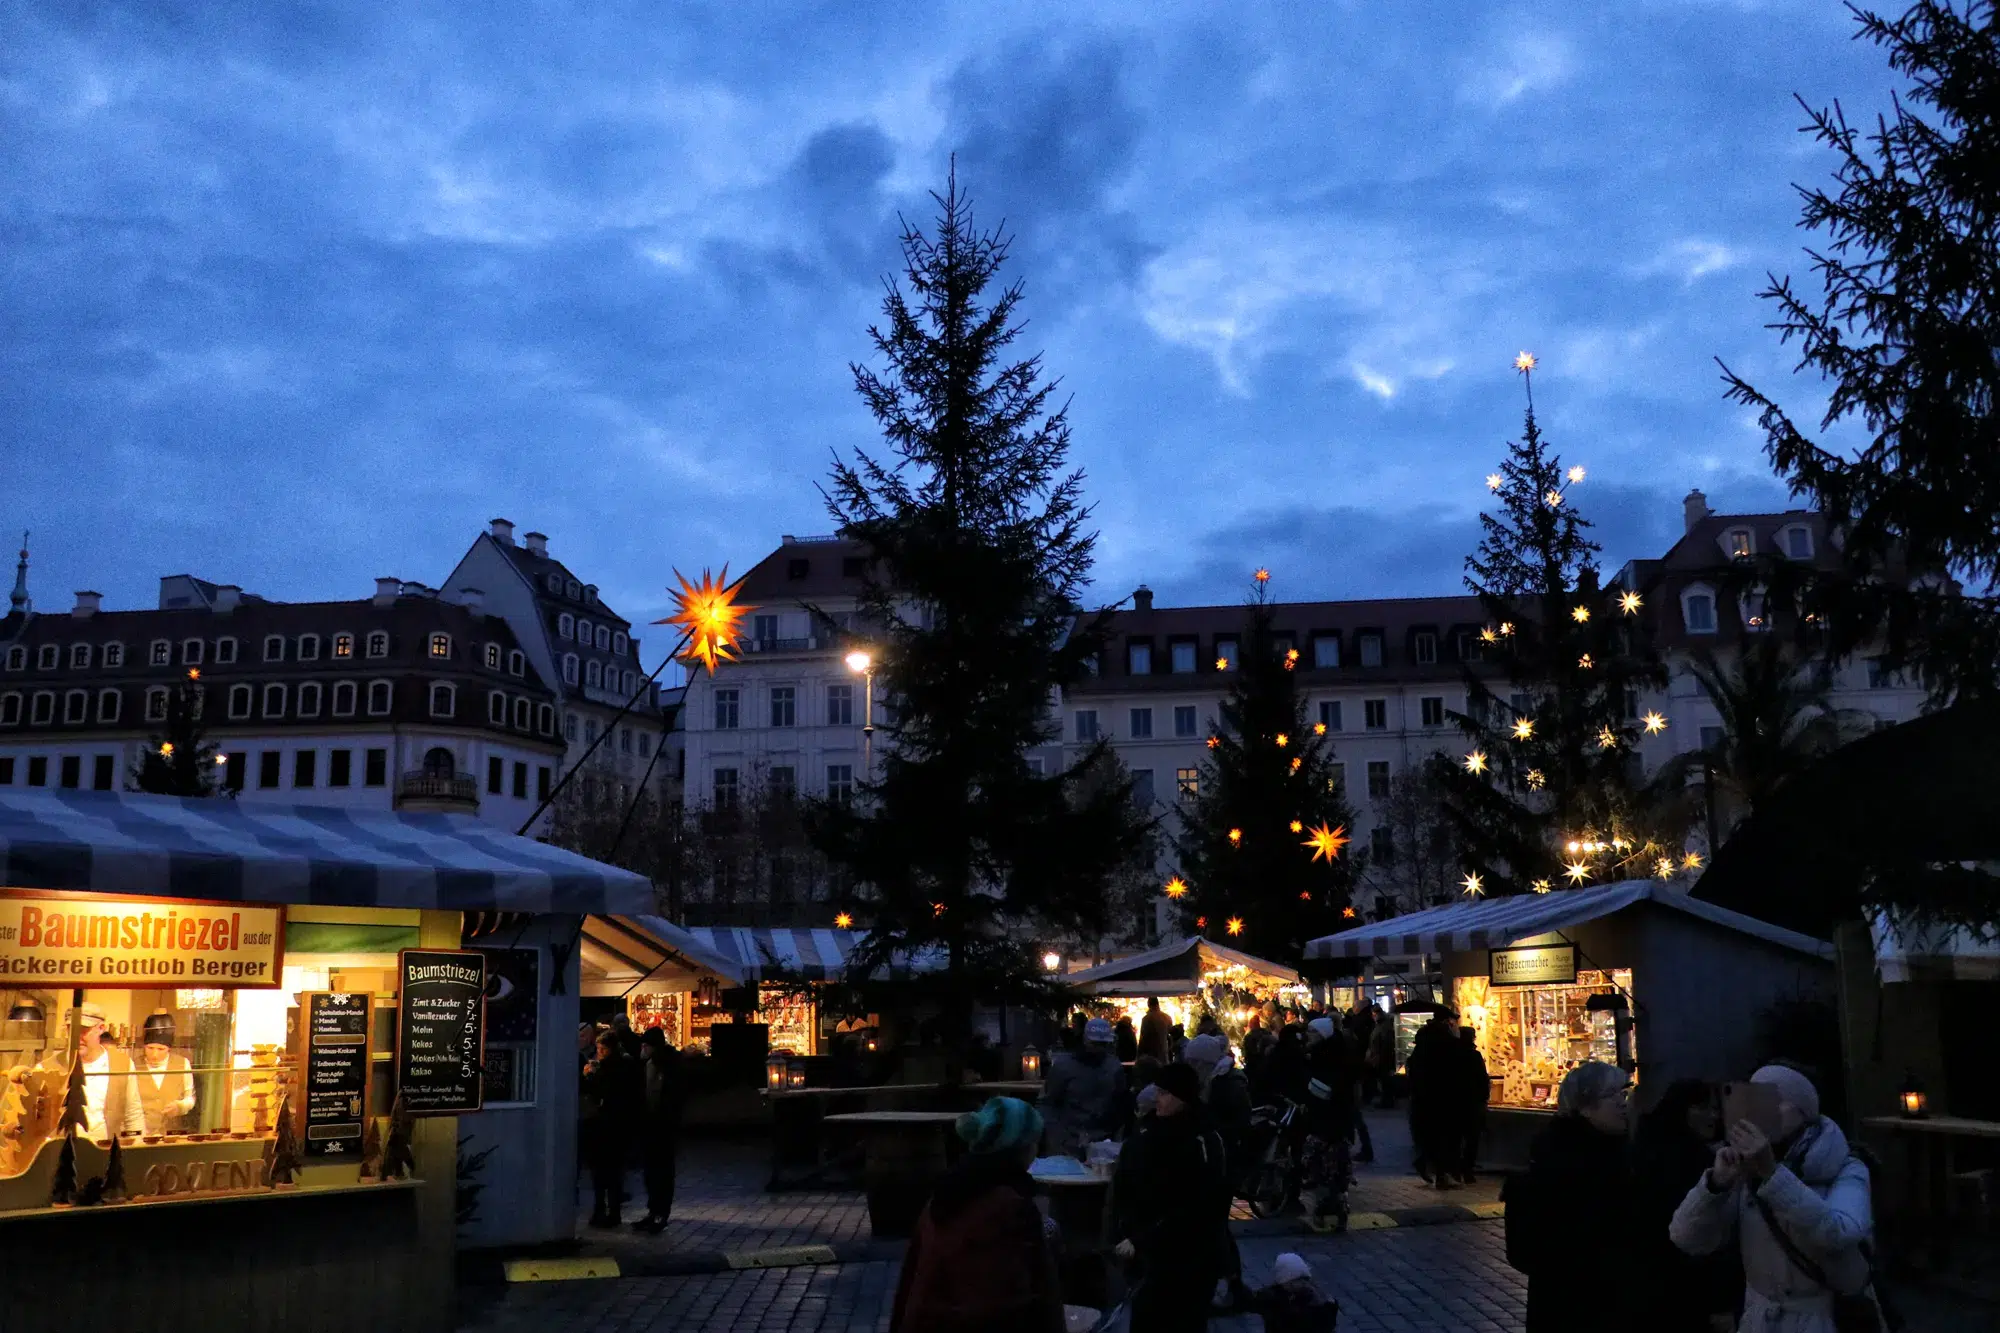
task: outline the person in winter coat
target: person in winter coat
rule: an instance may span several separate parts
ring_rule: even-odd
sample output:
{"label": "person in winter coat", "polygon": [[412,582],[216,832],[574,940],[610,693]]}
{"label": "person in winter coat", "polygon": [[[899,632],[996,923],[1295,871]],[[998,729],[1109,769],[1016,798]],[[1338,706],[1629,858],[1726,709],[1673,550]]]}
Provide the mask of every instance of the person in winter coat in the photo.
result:
{"label": "person in winter coat", "polygon": [[[1632,1194],[1627,1154],[1628,1118],[1628,1077],[1618,1067],[1589,1060],[1571,1070],[1559,1088],[1557,1117],[1532,1144],[1526,1183],[1532,1218],[1510,1218],[1510,1229],[1527,1220],[1532,1228],[1525,1271],[1528,1275],[1526,1333],[1596,1333],[1621,1321],[1632,1306],[1633,1238],[1629,1222]],[[1507,1200],[1511,1215],[1516,1201]]]}
{"label": "person in winter coat", "polygon": [[1852,1153],[1840,1126],[1820,1115],[1818,1091],[1806,1075],[1784,1066],[1765,1066],[1750,1081],[1777,1088],[1780,1130],[1774,1140],[1747,1120],[1728,1127],[1726,1141],[1703,1177],[1688,1191],[1671,1220],[1670,1237],[1687,1254],[1710,1255],[1734,1242],[1740,1252],[1745,1281],[1741,1330],[1752,1333],[1835,1333],[1834,1296],[1870,1294],[1872,1219],[1869,1167]]}
{"label": "person in winter coat", "polygon": [[1393,1015],[1383,1010],[1377,1017],[1368,1040],[1366,1057],[1374,1071],[1380,1090],[1379,1106],[1384,1109],[1393,1108],[1395,1099],[1393,1081],[1396,1071],[1396,1035]]}
{"label": "person in winter coat", "polygon": [[1701,1180],[1714,1156],[1720,1129],[1716,1089],[1699,1079],[1683,1079],[1671,1084],[1651,1111],[1641,1118],[1633,1146],[1634,1234],[1637,1241],[1638,1285],[1628,1309],[1632,1326],[1641,1333],[1710,1333],[1734,1328],[1743,1279],[1733,1255],[1720,1253],[1697,1257],[1682,1253],[1668,1234],[1672,1219],[1687,1191]]}
{"label": "person in winter coat", "polygon": [[1440,1012],[1417,1033],[1408,1059],[1409,1115],[1416,1172],[1428,1183],[1434,1179],[1441,1189],[1451,1186],[1462,1134],[1464,1087],[1461,1056],[1455,1029],[1447,1012]]}
{"label": "person in winter coat", "polygon": [[1254,1101],[1261,1105],[1274,1105],[1280,1097],[1303,1102],[1309,1077],[1307,1053],[1303,1030],[1295,1025],[1288,1025],[1280,1032],[1271,1056],[1265,1066],[1263,1087],[1253,1090]]}
{"label": "person in winter coat", "polygon": [[1231,1248],[1227,1222],[1230,1202],[1225,1149],[1201,1100],[1200,1078],[1191,1066],[1176,1061],[1164,1067],[1155,1081],[1156,1109],[1140,1134],[1123,1147],[1112,1187],[1116,1258],[1139,1265],[1141,1279],[1131,1298],[1131,1333],[1204,1333],[1216,1282],[1226,1271]]}
{"label": "person in winter coat", "polygon": [[1060,1053],[1053,1062],[1040,1101],[1046,1118],[1051,1152],[1082,1156],[1086,1144],[1110,1137],[1122,1127],[1127,1107],[1125,1071],[1113,1052],[1114,1034],[1109,1021],[1095,1017],[1086,1023],[1084,1045],[1077,1053]]}
{"label": "person in winter coat", "polygon": [[1245,1311],[1261,1315],[1265,1333],[1332,1333],[1336,1326],[1339,1305],[1324,1296],[1314,1282],[1309,1263],[1297,1253],[1281,1253],[1274,1262],[1271,1283],[1253,1293],[1244,1305]]}
{"label": "person in winter coat", "polygon": [[656,1025],[640,1036],[643,1110],[638,1129],[647,1199],[647,1214],[633,1225],[635,1230],[657,1234],[665,1229],[670,1219],[676,1183],[676,1160],[681,1114],[686,1095],[679,1054]]}
{"label": "person in winter coat", "polygon": [[1119,1062],[1128,1064],[1137,1060],[1139,1053],[1139,1043],[1137,1033],[1128,1014],[1119,1017],[1114,1027],[1114,1046]]}
{"label": "person in winter coat", "polygon": [[[1247,1078],[1237,1069],[1225,1039],[1219,1035],[1206,1035],[1190,1040],[1185,1052],[1185,1062],[1194,1069],[1201,1083],[1202,1097],[1225,1151],[1225,1175],[1232,1199],[1243,1185],[1249,1170],[1252,1106]],[[1250,1295],[1243,1284],[1241,1256],[1232,1234],[1229,1239],[1224,1276],[1230,1287],[1233,1300],[1240,1308]]]}
{"label": "person in winter coat", "polygon": [[1164,1066],[1172,1057],[1169,1049],[1170,1041],[1171,1021],[1161,1008],[1157,997],[1149,997],[1146,1011],[1139,1030],[1138,1043],[1139,1053],[1151,1056]]}
{"label": "person in winter coat", "polygon": [[1470,1184],[1475,1178],[1477,1163],[1491,1091],[1490,1073],[1478,1045],[1475,1029],[1462,1026],[1459,1030],[1459,1074],[1463,1086],[1457,1149],[1450,1169],[1464,1182]]}
{"label": "person in winter coat", "polygon": [[1028,1169],[1037,1152],[1044,1124],[1035,1108],[1014,1097],[994,1097],[975,1112],[960,1116],[954,1128],[968,1151],[939,1181],[907,1246],[889,1327],[892,1333],[1063,1333],[1064,1307],[1054,1253],[1048,1242]]}
{"label": "person in winter coat", "polygon": [[624,1053],[620,1039],[608,1029],[597,1036],[594,1057],[583,1070],[580,1092],[585,1122],[584,1146],[594,1188],[594,1208],[588,1225],[601,1228],[619,1226],[624,1198],[624,1172],[641,1115],[643,1092],[637,1063]]}

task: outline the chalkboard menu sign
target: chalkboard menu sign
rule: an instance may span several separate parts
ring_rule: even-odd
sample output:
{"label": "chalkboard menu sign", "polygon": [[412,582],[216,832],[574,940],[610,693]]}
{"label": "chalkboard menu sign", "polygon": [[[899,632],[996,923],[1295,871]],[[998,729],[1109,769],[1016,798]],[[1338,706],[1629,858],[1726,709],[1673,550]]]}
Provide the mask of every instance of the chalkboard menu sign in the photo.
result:
{"label": "chalkboard menu sign", "polygon": [[486,977],[485,956],[478,951],[406,950],[399,953],[400,1005],[396,1059],[397,1091],[410,1115],[449,1115],[477,1111],[482,1107]]}
{"label": "chalkboard menu sign", "polygon": [[304,1020],[304,1092],[302,1145],[305,1158],[361,1158],[370,1069],[369,1035],[372,1015],[372,996],[364,992],[306,992],[300,995]]}

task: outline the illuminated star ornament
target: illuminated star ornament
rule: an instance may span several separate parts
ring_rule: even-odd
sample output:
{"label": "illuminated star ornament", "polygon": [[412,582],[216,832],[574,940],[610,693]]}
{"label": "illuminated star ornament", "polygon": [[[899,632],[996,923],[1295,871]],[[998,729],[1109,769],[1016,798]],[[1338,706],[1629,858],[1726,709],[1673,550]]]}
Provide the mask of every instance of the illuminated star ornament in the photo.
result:
{"label": "illuminated star ornament", "polygon": [[1281,748],[1286,747],[1289,743],[1289,734],[1281,732],[1276,734],[1274,739],[1277,746]]}
{"label": "illuminated star ornament", "polygon": [[1294,819],[1290,821],[1289,828],[1291,832],[1295,834],[1303,832],[1304,826],[1301,820]]}
{"label": "illuminated star ornament", "polygon": [[1300,651],[1295,648],[1286,651],[1283,664],[1286,670],[1294,670],[1300,657]]}
{"label": "illuminated star ornament", "polygon": [[1323,736],[1327,734],[1327,724],[1323,722],[1314,723],[1314,735]]}
{"label": "illuminated star ornament", "polygon": [[1532,355],[1524,350],[1517,355],[1513,363],[1518,372],[1526,374],[1532,371],[1537,364],[1537,359]]}
{"label": "illuminated star ornament", "polygon": [[1685,855],[1684,860],[1685,868],[1692,870],[1701,868],[1704,859],[1697,853],[1690,852]]}
{"label": "illuminated star ornament", "polygon": [[1480,632],[1480,638],[1483,643],[1492,644],[1497,642],[1498,634],[1492,627],[1485,627]]}
{"label": "illuminated star ornament", "polygon": [[1526,782],[1530,789],[1539,790],[1545,786],[1546,780],[1545,774],[1540,769],[1528,769],[1524,776]]}
{"label": "illuminated star ornament", "polygon": [[1487,769],[1487,758],[1482,751],[1475,750],[1465,756],[1464,765],[1467,772],[1477,775],[1485,773]]}
{"label": "illuminated star ornament", "polygon": [[1514,623],[1510,622],[1503,622],[1499,627],[1499,632],[1501,636],[1506,637],[1512,636],[1515,631]]}
{"label": "illuminated star ornament", "polygon": [[1615,747],[1619,738],[1612,728],[1606,726],[1599,731],[1597,739],[1601,748],[1608,749]]}
{"label": "illuminated star ornament", "polygon": [[1645,731],[1649,734],[1657,734],[1666,728],[1667,723],[1663,716],[1655,711],[1648,711],[1641,719]]}
{"label": "illuminated star ornament", "polygon": [[1351,905],[1343,907],[1341,915],[1346,919],[1354,919],[1357,915],[1356,909]]}
{"label": "illuminated star ornament", "polygon": [[1581,465],[1568,468],[1567,477],[1571,484],[1580,483],[1585,479],[1586,471]]}
{"label": "illuminated star ornament", "polygon": [[1164,893],[1169,899],[1177,900],[1185,896],[1189,890],[1185,882],[1180,877],[1176,876],[1169,879],[1164,887]]}
{"label": "illuminated star ornament", "polygon": [[946,906],[943,902],[935,902],[931,904],[933,910],[934,916],[939,917],[945,914]]}
{"label": "illuminated star ornament", "polygon": [[1557,490],[1551,490],[1544,496],[1546,502],[1551,508],[1560,507],[1563,502],[1564,497],[1561,491]]}
{"label": "illuminated star ornament", "polygon": [[1580,624],[1588,622],[1591,613],[1588,607],[1580,605],[1572,609],[1571,615],[1573,620]]}
{"label": "illuminated star ornament", "polygon": [[1589,878],[1590,870],[1586,863],[1579,861],[1565,865],[1565,875],[1575,884],[1581,885]]}
{"label": "illuminated star ornament", "polygon": [[835,927],[843,930],[851,928],[854,920],[850,914],[843,912],[836,915],[834,922]]}
{"label": "illuminated star ornament", "polygon": [[1676,872],[1674,864],[1670,859],[1662,857],[1656,862],[1656,872],[1661,880],[1670,880]]}
{"label": "illuminated star ornament", "polygon": [[1302,766],[1303,761],[1301,757],[1294,756],[1290,763],[1290,772],[1297,773]]}
{"label": "illuminated star ornament", "polygon": [[1256,582],[1260,584],[1267,583],[1271,577],[1270,571],[1266,568],[1260,567],[1254,572],[1253,577]]}
{"label": "illuminated star ornament", "polygon": [[163,742],[159,748],[159,753],[162,758],[171,758],[175,752],[175,746],[170,742]]}
{"label": "illuminated star ornament", "polygon": [[1532,891],[1538,894],[1545,894],[1551,891],[1551,882],[1546,878],[1534,880],[1530,886]]}
{"label": "illuminated star ornament", "polygon": [[719,579],[704,569],[699,583],[693,583],[674,570],[681,589],[673,594],[676,614],[654,623],[680,626],[687,637],[688,645],[682,656],[687,662],[703,664],[712,676],[718,662],[735,660],[741,620],[755,607],[735,605],[735,599],[742,586],[742,580],[728,584],[726,564]]}
{"label": "illuminated star ornament", "polygon": [[1231,936],[1239,936],[1243,933],[1244,923],[1241,917],[1230,917],[1226,923],[1226,931]]}
{"label": "illuminated star ornament", "polygon": [[1641,596],[1635,592],[1624,592],[1620,598],[1620,607],[1624,614],[1629,615],[1636,614],[1643,604]]}
{"label": "illuminated star ornament", "polygon": [[1329,827],[1327,823],[1323,823],[1310,831],[1309,840],[1302,845],[1313,850],[1313,861],[1325,860],[1330,864],[1337,859],[1344,847],[1350,840],[1345,831],[1345,826]]}
{"label": "illuminated star ornament", "polygon": [[1215,669],[1219,672],[1228,670],[1229,663],[1227,657],[1218,656],[1215,660]]}
{"label": "illuminated star ornament", "polygon": [[1579,657],[1578,665],[1580,669],[1588,670],[1594,668],[1594,662],[1591,654],[1585,653]]}
{"label": "illuminated star ornament", "polygon": [[1464,893],[1469,897],[1483,896],[1485,892],[1482,877],[1475,873],[1469,873],[1463,878],[1462,885]]}
{"label": "illuminated star ornament", "polygon": [[1518,718],[1514,724],[1513,733],[1516,739],[1527,740],[1532,738],[1534,727],[1532,720],[1525,718]]}
{"label": "illuminated star ornament", "polygon": [[1500,489],[1503,481],[1501,474],[1497,473],[1488,474],[1485,480],[1489,490],[1496,491]]}
{"label": "illuminated star ornament", "polygon": [[1205,929],[1207,926],[1207,920],[1206,916],[1198,916],[1195,923],[1198,929]]}
{"label": "illuminated star ornament", "polygon": [[1232,846],[1240,846],[1243,834],[1241,828],[1232,828],[1228,830],[1227,837]]}
{"label": "illuminated star ornament", "polygon": [[1207,739],[1207,748],[1214,749],[1218,748],[1221,742],[1219,737],[1212,735]]}

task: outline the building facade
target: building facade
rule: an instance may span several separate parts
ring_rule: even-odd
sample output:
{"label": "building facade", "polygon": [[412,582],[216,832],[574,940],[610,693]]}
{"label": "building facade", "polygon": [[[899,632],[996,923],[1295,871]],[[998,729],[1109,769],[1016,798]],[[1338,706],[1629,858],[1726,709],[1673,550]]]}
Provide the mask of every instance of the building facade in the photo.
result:
{"label": "building facade", "polygon": [[340,806],[472,810],[499,824],[518,828],[550,789],[563,756],[557,697],[536,669],[506,620],[473,601],[450,603],[422,585],[378,578],[373,596],[349,601],[282,603],[181,574],[162,578],[157,609],[106,611],[97,592],[80,592],[68,614],[36,614],[27,598],[24,554],[14,608],[0,624],[0,786],[123,790],[142,753],[166,722],[172,691],[192,678],[200,691],[201,724],[222,758],[220,785],[240,799]]}

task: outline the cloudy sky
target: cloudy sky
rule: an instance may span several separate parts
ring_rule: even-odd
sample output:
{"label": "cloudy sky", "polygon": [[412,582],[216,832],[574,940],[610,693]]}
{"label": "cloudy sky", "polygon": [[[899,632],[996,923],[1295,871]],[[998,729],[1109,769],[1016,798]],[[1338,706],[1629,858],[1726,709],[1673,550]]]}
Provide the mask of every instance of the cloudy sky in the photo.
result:
{"label": "cloudy sky", "polygon": [[872,439],[849,375],[895,260],[898,213],[921,218],[953,152],[984,219],[1012,229],[1033,347],[1063,379],[1102,534],[1097,583],[1108,599],[1144,580],[1166,601],[1236,600],[1253,565],[1271,565],[1287,598],[1455,591],[1488,470],[1520,423],[1516,350],[1538,352],[1537,400],[1553,442],[1591,475],[1575,498],[1598,523],[1609,563],[1665,549],[1693,484],[1720,507],[1783,506],[1751,421],[1719,396],[1717,355],[1816,416],[1817,384],[1794,377],[1755,296],[1769,270],[1805,275],[1793,183],[1827,177],[1792,93],[1873,115],[1894,77],[1831,1],[1518,6],[1421,3],[991,5],[822,3],[330,4],[95,2],[0,5],[0,531],[34,530],[34,592],[46,611],[88,586],[114,606],[151,605],[158,575],[185,570],[286,599],[363,596],[380,574],[438,583],[488,517],[534,529],[633,619],[660,613],[671,566],[753,562],[785,534],[831,530],[816,488],[831,456]]}

